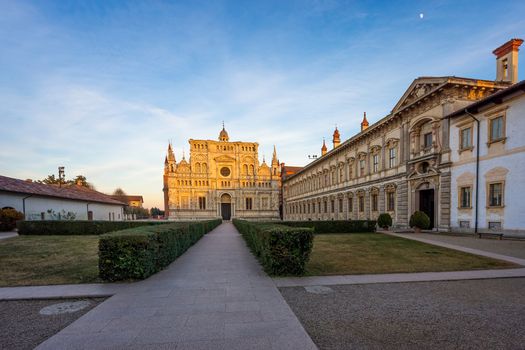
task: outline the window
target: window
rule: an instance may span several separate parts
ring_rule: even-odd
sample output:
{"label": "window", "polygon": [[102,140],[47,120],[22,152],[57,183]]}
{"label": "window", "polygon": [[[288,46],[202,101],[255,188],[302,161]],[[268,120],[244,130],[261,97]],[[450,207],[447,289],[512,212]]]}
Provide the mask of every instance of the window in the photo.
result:
{"label": "window", "polygon": [[470,149],[472,146],[472,128],[469,127],[469,128],[462,129],[460,132],[460,137],[461,141],[460,148],[462,150],[466,149]]}
{"label": "window", "polygon": [[360,175],[360,176],[364,176],[365,174],[365,160],[363,159],[359,161]]}
{"label": "window", "polygon": [[387,192],[387,210],[390,211],[395,211],[395,193],[393,192]]}
{"label": "window", "polygon": [[344,169],[342,166],[339,170],[339,175],[340,173],[339,180],[341,182],[343,182],[344,178]]}
{"label": "window", "polygon": [[389,149],[389,168],[392,168],[396,166],[396,148],[394,147]]}
{"label": "window", "polygon": [[246,210],[252,210],[252,198],[246,198]]}
{"label": "window", "polygon": [[324,201],[324,213],[327,213],[328,209],[327,211],[327,201]]}
{"label": "window", "polygon": [[502,67],[503,75],[503,79],[508,79],[508,58],[507,60],[506,58],[502,60]]}
{"label": "window", "polygon": [[424,148],[427,149],[431,147],[432,145],[432,134],[431,132],[429,133],[424,134]]}
{"label": "window", "polygon": [[342,213],[343,211],[343,200],[341,197],[339,200],[339,212]]}
{"label": "window", "polygon": [[353,198],[351,197],[349,198],[348,199],[348,211],[351,212],[353,211]]}
{"label": "window", "polygon": [[376,194],[372,194],[371,198],[372,202],[372,211],[378,211],[378,195]]}
{"label": "window", "polygon": [[498,141],[503,139],[504,137],[504,117],[502,116],[501,116],[491,119],[490,120],[490,130],[489,141],[492,142]]}
{"label": "window", "polygon": [[206,208],[206,198],[204,197],[199,197],[198,199],[199,205],[199,209],[201,210],[205,210]]}
{"label": "window", "polygon": [[316,211],[316,207],[315,203],[312,203],[312,213],[315,213]]}
{"label": "window", "polygon": [[489,185],[489,206],[492,207],[498,207],[503,206],[503,184],[501,183],[493,183]]}
{"label": "window", "polygon": [[334,213],[335,209],[335,205],[334,200],[331,200],[331,213]]}
{"label": "window", "polygon": [[460,208],[470,208],[471,206],[471,187],[467,186],[469,187],[461,187],[460,190]]}
{"label": "window", "polygon": [[360,196],[359,199],[359,212],[364,212],[364,196]]}
{"label": "window", "polygon": [[379,168],[379,155],[375,154],[377,155],[373,155],[373,172],[378,172]]}

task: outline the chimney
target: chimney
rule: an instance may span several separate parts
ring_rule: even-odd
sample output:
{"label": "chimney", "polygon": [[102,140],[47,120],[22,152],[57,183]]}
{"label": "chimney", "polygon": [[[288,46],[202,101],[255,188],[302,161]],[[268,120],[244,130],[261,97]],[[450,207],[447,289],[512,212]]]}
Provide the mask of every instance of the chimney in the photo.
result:
{"label": "chimney", "polygon": [[518,53],[520,45],[524,42],[522,41],[524,40],[515,38],[510,40],[493,51],[493,54],[496,55],[497,72],[496,79],[498,81],[504,81],[513,83],[513,84],[518,82]]}

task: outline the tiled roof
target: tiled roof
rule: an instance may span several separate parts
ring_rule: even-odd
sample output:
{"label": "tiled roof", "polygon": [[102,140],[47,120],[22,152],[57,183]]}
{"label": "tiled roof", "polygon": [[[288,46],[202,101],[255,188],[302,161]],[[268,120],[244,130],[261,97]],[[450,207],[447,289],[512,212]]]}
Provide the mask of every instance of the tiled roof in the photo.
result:
{"label": "tiled roof", "polygon": [[102,203],[122,205],[126,205],[126,203],[113,199],[109,196],[91,189],[82,186],[74,185],[68,185],[61,187],[33,182],[2,176],[0,174],[0,191],[6,191],[10,192],[51,197]]}

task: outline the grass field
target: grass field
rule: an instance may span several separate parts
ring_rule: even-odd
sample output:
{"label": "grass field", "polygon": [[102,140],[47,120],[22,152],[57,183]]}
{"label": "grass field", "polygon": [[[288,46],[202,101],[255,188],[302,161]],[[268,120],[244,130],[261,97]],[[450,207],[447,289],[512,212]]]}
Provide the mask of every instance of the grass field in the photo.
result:
{"label": "grass field", "polygon": [[59,284],[90,283],[101,282],[98,277],[98,236],[20,236],[0,241],[0,286],[13,286]]}
{"label": "grass field", "polygon": [[408,272],[450,271],[484,269],[505,268],[517,267],[515,265],[507,262],[474,255],[453,250],[406,239],[380,234],[362,233],[364,234],[324,234],[315,236],[313,249],[310,260],[307,266],[307,275],[313,276],[318,275],[371,274]]}

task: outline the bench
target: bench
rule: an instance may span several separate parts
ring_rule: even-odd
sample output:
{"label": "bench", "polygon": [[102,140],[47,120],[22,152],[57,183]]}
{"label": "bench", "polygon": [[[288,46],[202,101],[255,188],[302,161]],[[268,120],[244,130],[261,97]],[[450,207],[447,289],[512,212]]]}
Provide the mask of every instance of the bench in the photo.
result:
{"label": "bench", "polygon": [[503,234],[501,233],[495,233],[483,232],[479,232],[478,234],[479,238],[482,238],[483,234],[485,236],[498,237],[499,240],[502,240],[503,238]]}

